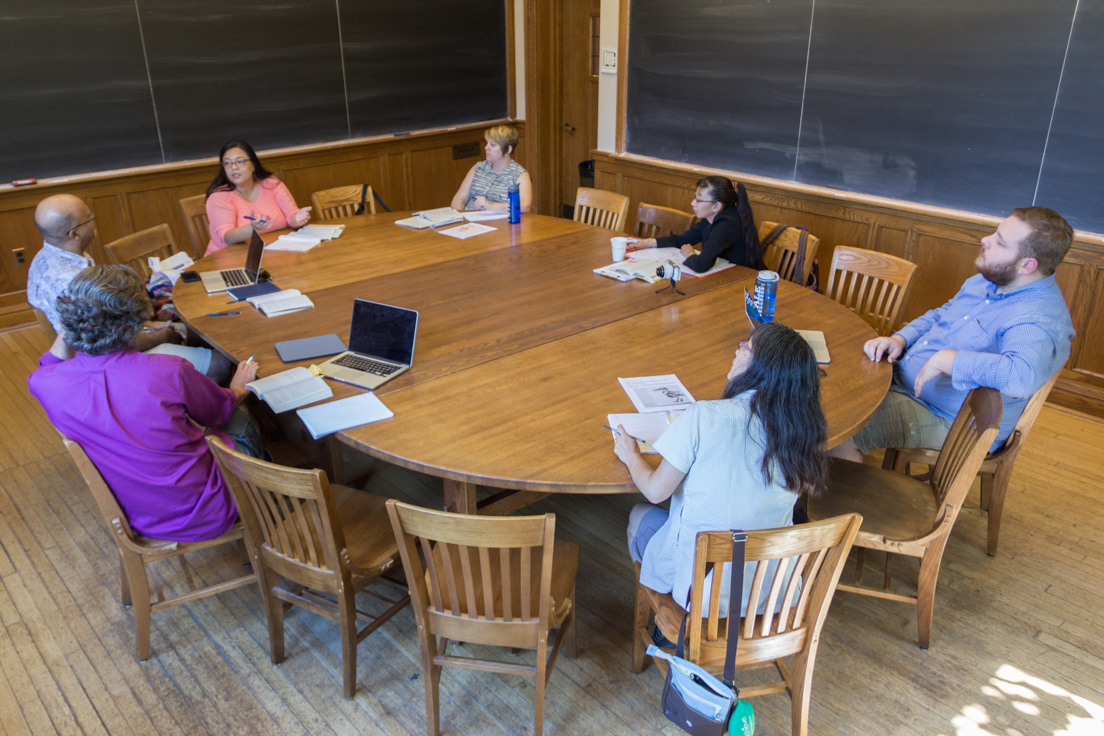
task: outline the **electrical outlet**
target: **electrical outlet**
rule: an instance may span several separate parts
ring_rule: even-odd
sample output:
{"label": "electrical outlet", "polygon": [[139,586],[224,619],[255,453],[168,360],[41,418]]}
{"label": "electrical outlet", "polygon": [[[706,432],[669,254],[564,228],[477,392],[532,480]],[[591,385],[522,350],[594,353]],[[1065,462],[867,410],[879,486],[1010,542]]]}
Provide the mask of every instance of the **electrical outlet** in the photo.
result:
{"label": "electrical outlet", "polygon": [[25,264],[25,248],[17,248],[12,250],[13,256],[17,265],[21,265]]}

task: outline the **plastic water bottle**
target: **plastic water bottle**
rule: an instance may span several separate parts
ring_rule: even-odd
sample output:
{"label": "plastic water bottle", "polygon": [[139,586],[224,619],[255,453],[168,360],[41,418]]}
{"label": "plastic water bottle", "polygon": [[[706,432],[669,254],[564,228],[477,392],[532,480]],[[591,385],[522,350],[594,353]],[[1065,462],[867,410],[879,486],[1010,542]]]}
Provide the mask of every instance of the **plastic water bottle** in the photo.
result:
{"label": "plastic water bottle", "polygon": [[773,321],[775,310],[777,287],[779,279],[779,273],[767,270],[759,271],[755,284],[755,292],[754,297],[757,308],[764,323]]}
{"label": "plastic water bottle", "polygon": [[513,183],[508,190],[508,222],[512,224],[519,223],[521,215],[520,202],[520,189],[518,183]]}

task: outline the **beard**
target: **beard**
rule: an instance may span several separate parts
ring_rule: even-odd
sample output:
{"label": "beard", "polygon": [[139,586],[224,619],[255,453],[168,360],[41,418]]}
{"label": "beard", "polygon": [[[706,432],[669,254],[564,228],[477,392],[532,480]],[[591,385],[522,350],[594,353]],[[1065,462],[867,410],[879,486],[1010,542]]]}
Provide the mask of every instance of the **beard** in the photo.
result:
{"label": "beard", "polygon": [[975,267],[980,274],[989,281],[999,287],[1007,286],[1016,278],[1019,265],[1019,260],[1013,262],[1000,265],[986,266],[975,260]]}

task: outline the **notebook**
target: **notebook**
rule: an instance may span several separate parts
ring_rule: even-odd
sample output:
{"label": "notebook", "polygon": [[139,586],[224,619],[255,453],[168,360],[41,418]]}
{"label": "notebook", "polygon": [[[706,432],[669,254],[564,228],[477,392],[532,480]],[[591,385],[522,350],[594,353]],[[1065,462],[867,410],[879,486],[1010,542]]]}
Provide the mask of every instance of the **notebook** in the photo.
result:
{"label": "notebook", "polygon": [[320,365],[322,375],[373,390],[408,369],[412,363],[418,319],[417,311],[356,298],[354,304],[349,342],[349,350]]}
{"label": "notebook", "polygon": [[255,230],[251,236],[244,268],[228,269],[210,272],[203,272],[199,274],[208,293],[213,293],[226,291],[232,288],[250,285],[258,282],[260,267],[264,249],[264,243]]}

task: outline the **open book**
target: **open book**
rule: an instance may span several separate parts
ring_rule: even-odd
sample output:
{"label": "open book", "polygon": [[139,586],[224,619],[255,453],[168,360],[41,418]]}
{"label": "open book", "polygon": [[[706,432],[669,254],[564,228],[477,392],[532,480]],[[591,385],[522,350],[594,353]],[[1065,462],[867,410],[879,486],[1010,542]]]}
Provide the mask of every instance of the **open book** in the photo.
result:
{"label": "open book", "polygon": [[654,443],[682,411],[661,412],[611,414],[607,415],[608,426],[615,429],[619,426],[623,426],[628,434],[640,441],[640,451],[645,454],[655,454]]}
{"label": "open book", "polygon": [[270,317],[311,308],[314,306],[313,302],[305,295],[295,289],[288,289],[249,297],[246,301],[267,316]]}
{"label": "open book", "polygon": [[266,246],[264,250],[273,251],[281,251],[304,252],[308,251],[317,246],[321,243],[321,239],[307,235],[303,235],[299,232],[295,232],[282,235],[273,242]]}
{"label": "open book", "polygon": [[268,403],[275,413],[280,413],[334,396],[332,390],[323,379],[304,367],[298,367],[256,380],[246,385],[246,388]]}
{"label": "open book", "polygon": [[830,363],[830,357],[824,335],[822,331],[808,330],[796,330],[797,333],[813,348],[817,362],[825,364]]}
{"label": "open book", "polygon": [[345,228],[345,224],[310,224],[300,228],[293,234],[306,238],[317,238],[321,240],[327,240],[336,238],[341,236]]}
{"label": "open book", "polygon": [[652,285],[661,279],[656,274],[657,269],[661,267],[663,262],[647,259],[629,260],[592,270],[596,274],[621,281],[629,281],[635,279],[639,279]]}
{"label": "open book", "polygon": [[671,247],[642,249],[630,253],[629,257],[634,260],[653,260],[662,263],[669,260],[682,268],[682,275],[699,278],[711,275],[717,272],[734,267],[733,263],[721,258],[717,258],[712,268],[701,274],[683,266],[686,259],[679,248]]}
{"label": "open book", "polygon": [[413,217],[397,220],[395,224],[414,229],[434,228],[440,226],[464,221],[463,214],[450,207],[444,207],[414,213]]}

